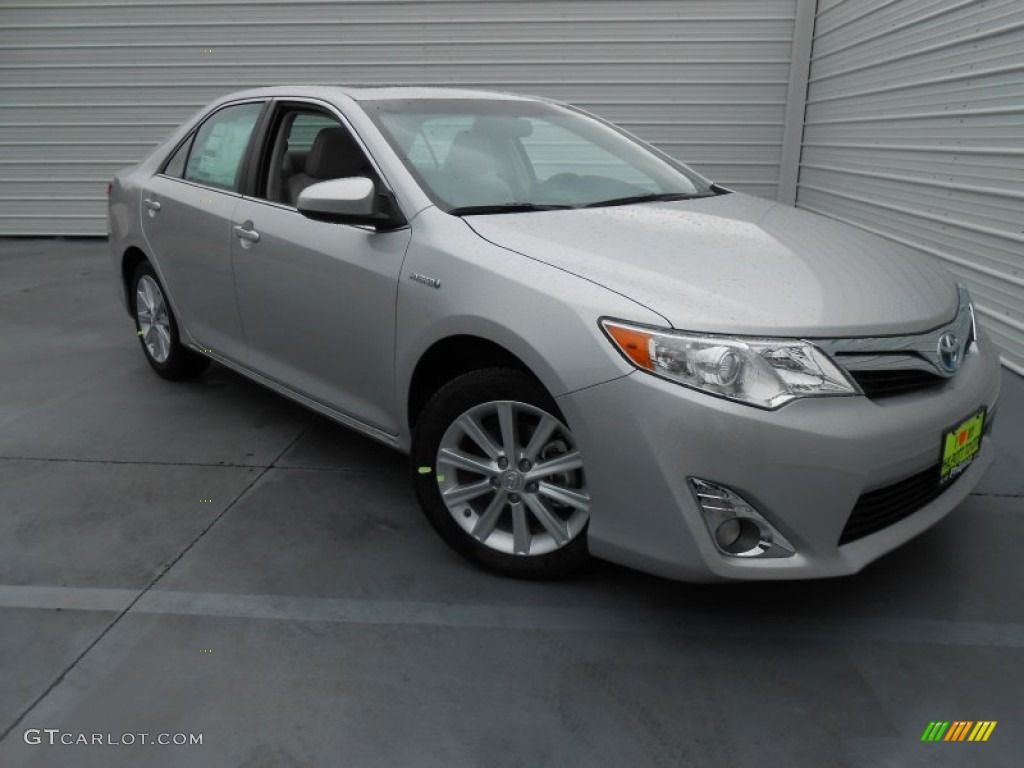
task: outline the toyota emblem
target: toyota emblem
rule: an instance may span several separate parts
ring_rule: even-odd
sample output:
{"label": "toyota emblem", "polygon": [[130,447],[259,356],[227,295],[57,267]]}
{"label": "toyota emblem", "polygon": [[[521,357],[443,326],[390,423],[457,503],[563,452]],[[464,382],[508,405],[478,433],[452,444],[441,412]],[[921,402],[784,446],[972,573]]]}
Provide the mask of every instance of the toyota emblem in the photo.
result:
{"label": "toyota emblem", "polygon": [[961,355],[959,341],[955,334],[948,332],[941,335],[938,340],[937,351],[940,363],[945,371],[950,373],[954,373],[958,370],[961,360]]}

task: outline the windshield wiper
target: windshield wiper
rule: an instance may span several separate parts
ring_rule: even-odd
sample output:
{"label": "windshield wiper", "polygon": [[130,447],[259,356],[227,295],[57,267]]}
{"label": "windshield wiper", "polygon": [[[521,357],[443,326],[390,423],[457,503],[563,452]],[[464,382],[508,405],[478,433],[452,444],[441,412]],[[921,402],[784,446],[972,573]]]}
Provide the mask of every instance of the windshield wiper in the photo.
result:
{"label": "windshield wiper", "polygon": [[523,202],[512,202],[499,204],[463,206],[450,209],[446,212],[452,215],[459,216],[479,214],[512,213],[569,209],[575,206],[563,204],[539,204]]}
{"label": "windshield wiper", "polygon": [[588,208],[592,208],[646,202],[684,200],[715,196],[714,194],[685,193],[645,193],[636,195],[610,199],[587,204],[581,207]]}

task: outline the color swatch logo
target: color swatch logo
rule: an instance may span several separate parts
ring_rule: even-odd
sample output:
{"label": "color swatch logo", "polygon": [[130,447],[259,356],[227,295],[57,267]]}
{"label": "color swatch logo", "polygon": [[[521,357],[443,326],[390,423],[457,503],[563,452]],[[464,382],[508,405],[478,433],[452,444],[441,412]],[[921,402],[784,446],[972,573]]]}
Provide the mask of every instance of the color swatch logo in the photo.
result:
{"label": "color swatch logo", "polygon": [[922,736],[920,741],[954,741],[958,742],[967,741],[988,741],[998,721],[934,721],[929,723]]}

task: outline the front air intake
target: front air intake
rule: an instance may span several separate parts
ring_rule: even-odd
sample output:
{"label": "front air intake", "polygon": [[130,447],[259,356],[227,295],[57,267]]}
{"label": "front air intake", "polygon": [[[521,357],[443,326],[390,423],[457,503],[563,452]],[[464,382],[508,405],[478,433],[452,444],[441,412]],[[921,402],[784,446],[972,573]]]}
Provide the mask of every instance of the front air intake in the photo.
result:
{"label": "front air intake", "polygon": [[936,499],[956,482],[962,473],[946,484],[940,484],[940,465],[936,464],[927,469],[896,483],[861,494],[840,536],[839,545],[844,545],[882,530],[908,517]]}

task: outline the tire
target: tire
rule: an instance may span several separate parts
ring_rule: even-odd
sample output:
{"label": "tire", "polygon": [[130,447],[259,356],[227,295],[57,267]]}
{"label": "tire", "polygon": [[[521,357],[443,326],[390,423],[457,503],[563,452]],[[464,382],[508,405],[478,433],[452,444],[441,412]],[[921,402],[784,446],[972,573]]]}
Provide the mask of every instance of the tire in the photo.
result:
{"label": "tire", "polygon": [[132,313],[143,352],[149,364],[161,377],[171,380],[187,379],[199,375],[209,364],[209,359],[191,351],[181,344],[176,320],[160,281],[149,262],[142,261],[136,268],[132,276],[129,293]]}
{"label": "tire", "polygon": [[[465,373],[441,388],[426,405],[416,425],[411,456],[415,490],[426,517],[444,540],[460,554],[486,569],[504,576],[529,579],[554,579],[580,572],[589,560],[586,535],[589,521],[589,499],[582,461],[574,439],[553,399],[534,378],[519,370],[494,368]],[[506,438],[510,436],[514,459],[509,459]]]}

